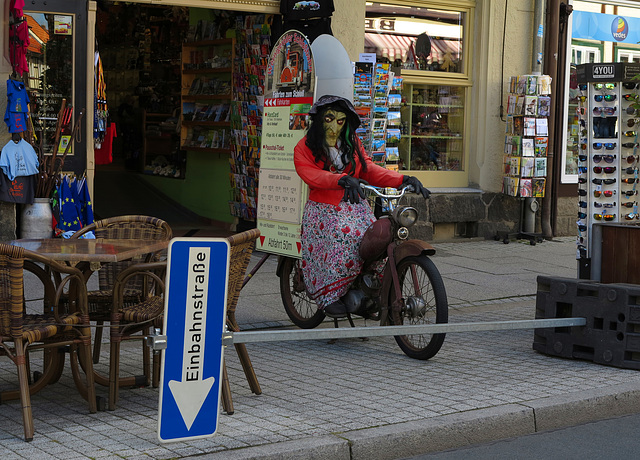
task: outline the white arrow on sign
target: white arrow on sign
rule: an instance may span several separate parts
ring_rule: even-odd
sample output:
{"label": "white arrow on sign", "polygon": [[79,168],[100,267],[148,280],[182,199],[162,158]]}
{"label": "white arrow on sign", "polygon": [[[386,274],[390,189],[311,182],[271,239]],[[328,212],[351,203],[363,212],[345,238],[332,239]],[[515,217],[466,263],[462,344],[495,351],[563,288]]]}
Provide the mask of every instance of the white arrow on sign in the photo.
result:
{"label": "white arrow on sign", "polygon": [[190,429],[197,416],[215,381],[215,377],[203,378],[206,321],[210,262],[210,247],[190,247],[189,252],[189,269],[186,294],[185,324],[183,352],[182,381],[170,380],[168,384],[188,431]]}

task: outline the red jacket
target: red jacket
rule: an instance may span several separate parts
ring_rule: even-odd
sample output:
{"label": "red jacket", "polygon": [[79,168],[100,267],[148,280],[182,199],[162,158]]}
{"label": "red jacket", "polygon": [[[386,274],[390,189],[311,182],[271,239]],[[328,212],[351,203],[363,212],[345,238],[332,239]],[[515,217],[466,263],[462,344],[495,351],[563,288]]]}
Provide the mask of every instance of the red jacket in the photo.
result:
{"label": "red jacket", "polygon": [[[297,173],[309,187],[309,199],[318,202],[329,204],[338,205],[344,196],[344,188],[338,184],[338,180],[350,171],[351,166],[347,166],[343,172],[334,172],[324,169],[324,164],[315,162],[313,153],[305,144],[306,136],[299,141],[294,150],[294,162]],[[394,171],[388,170],[373,163],[364,150],[358,138],[356,147],[362,151],[367,167],[367,172],[362,172],[362,166],[357,155],[355,157],[355,172],[354,177],[365,180],[371,185],[382,187],[399,187],[403,180],[403,175]]]}

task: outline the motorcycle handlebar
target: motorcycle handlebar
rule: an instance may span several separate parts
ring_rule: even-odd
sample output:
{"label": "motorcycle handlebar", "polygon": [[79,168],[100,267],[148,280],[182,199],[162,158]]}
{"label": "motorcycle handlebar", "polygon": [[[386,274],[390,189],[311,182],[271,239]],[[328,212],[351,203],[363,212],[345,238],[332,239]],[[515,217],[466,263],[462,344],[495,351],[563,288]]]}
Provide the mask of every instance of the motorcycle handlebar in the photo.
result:
{"label": "motorcycle handlebar", "polygon": [[383,199],[391,199],[398,200],[402,198],[407,192],[413,192],[413,187],[409,185],[401,189],[399,194],[389,195],[384,194],[379,191],[385,189],[383,188],[377,187],[366,184],[361,184],[361,187],[366,190],[368,190],[374,193],[379,197]]}

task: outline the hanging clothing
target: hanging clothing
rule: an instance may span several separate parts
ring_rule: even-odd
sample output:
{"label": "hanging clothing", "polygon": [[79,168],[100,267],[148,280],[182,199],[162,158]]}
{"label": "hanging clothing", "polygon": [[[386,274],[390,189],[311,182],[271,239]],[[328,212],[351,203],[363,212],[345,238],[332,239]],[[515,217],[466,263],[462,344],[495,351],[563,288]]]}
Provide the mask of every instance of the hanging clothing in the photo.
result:
{"label": "hanging clothing", "polygon": [[94,142],[95,148],[99,148],[105,137],[107,129],[108,111],[106,95],[106,85],[103,68],[99,52],[95,51],[94,72]]}
{"label": "hanging clothing", "polygon": [[0,171],[0,201],[24,204],[31,204],[34,202],[36,186],[37,182],[37,175],[23,176],[16,177],[13,181],[10,181],[4,173]]}
{"label": "hanging clothing", "polygon": [[16,74],[21,76],[26,72],[28,72],[28,65],[26,57],[26,52],[30,43],[28,26],[27,22],[23,17],[17,22],[11,24],[9,30],[9,51],[11,64],[13,69]]}
{"label": "hanging clothing", "polygon": [[111,123],[107,126],[105,135],[103,140],[99,147],[94,150],[95,157],[95,161],[96,165],[100,165],[109,164],[113,161],[112,155],[113,143],[113,138],[117,136],[116,123]]}
{"label": "hanging clothing", "polygon": [[285,21],[294,20],[292,21],[305,20],[316,18],[327,18],[331,16],[335,9],[333,0],[319,0],[311,1],[289,0],[281,0],[280,5],[280,11]]}
{"label": "hanging clothing", "polygon": [[9,180],[13,181],[16,177],[33,175],[39,173],[39,163],[37,154],[31,145],[22,138],[17,144],[12,139],[4,146],[0,155],[0,167]]}
{"label": "hanging clothing", "polygon": [[319,0],[311,1],[289,0],[281,0],[280,6],[280,10],[283,20],[283,30],[297,30],[304,34],[308,39],[311,42],[320,35],[325,34],[333,35],[331,27],[331,17],[334,10],[334,5],[333,0]]}
{"label": "hanging clothing", "polygon": [[27,123],[29,108],[29,99],[26,88],[23,82],[9,78],[7,81],[7,98],[8,100],[4,120],[8,127],[10,133],[18,133],[27,131]]}

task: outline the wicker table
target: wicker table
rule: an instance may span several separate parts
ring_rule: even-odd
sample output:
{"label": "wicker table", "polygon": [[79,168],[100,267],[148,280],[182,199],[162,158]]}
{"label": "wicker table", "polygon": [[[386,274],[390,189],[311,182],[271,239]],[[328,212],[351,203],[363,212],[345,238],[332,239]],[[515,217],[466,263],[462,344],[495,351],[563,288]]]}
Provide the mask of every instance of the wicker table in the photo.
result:
{"label": "wicker table", "polygon": [[[92,273],[100,268],[102,263],[119,262],[124,261],[141,255],[153,253],[167,248],[169,240],[129,239],[69,239],[51,238],[49,239],[19,239],[10,241],[11,245],[19,246],[47,257],[54,260],[78,264],[76,266],[84,272],[87,281]],[[94,375],[97,383],[108,386],[108,379],[94,371]],[[121,385],[132,385],[136,377],[125,377],[120,379]],[[49,375],[53,375],[50,382],[56,381],[60,375],[61,369],[55,372],[45,372]],[[47,359],[47,362],[53,363],[57,366],[65,364],[63,362]],[[99,406],[103,406],[103,402],[98,400]]]}

